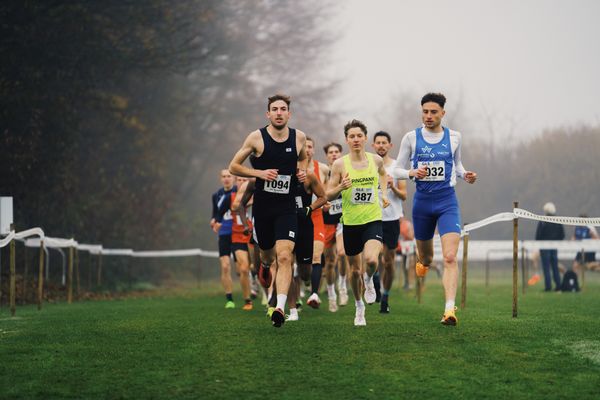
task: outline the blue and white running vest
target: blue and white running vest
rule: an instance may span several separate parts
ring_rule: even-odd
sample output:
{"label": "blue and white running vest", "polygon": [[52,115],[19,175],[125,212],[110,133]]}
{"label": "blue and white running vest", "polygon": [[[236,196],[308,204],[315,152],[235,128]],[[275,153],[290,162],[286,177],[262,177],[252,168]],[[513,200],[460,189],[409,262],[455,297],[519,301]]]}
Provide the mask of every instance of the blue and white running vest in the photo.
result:
{"label": "blue and white running vest", "polygon": [[440,142],[433,144],[426,142],[423,136],[421,127],[415,130],[416,134],[416,144],[415,153],[412,162],[413,169],[417,169],[421,166],[425,166],[427,170],[427,175],[425,178],[416,180],[416,187],[417,191],[429,193],[446,189],[452,186],[451,181],[454,163],[451,145],[449,128],[443,127],[443,137]]}

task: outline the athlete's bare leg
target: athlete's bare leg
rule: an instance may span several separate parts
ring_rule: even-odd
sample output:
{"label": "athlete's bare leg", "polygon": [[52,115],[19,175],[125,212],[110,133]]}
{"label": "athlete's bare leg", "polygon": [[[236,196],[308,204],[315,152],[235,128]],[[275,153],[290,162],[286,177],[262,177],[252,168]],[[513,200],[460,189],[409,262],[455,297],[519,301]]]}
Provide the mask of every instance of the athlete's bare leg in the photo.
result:
{"label": "athlete's bare leg", "polygon": [[362,269],[362,254],[351,256],[347,256],[349,262],[351,277],[351,285],[354,295],[355,300],[358,301],[362,299],[363,288]]}
{"label": "athlete's bare leg", "polygon": [[453,232],[445,234],[441,237],[442,250],[444,263],[444,270],[442,279],[445,293],[445,298],[447,305],[450,300],[453,304],[456,297],[458,282],[458,272],[457,253],[460,240],[460,234]]}
{"label": "athlete's bare leg", "polygon": [[384,245],[382,255],[382,278],[383,288],[385,292],[390,292],[391,288],[393,282],[395,270],[394,265],[395,263],[396,249],[390,249],[385,246]]}
{"label": "athlete's bare leg", "polygon": [[379,240],[371,239],[366,242],[364,246],[363,254],[365,261],[365,270],[369,277],[372,277],[376,270],[378,265],[378,258],[383,246]]}
{"label": "athlete's bare leg", "polygon": [[277,261],[277,273],[275,281],[276,281],[278,302],[277,307],[283,311],[285,306],[289,289],[292,279],[293,272],[292,265],[292,253],[294,246],[294,242],[289,240],[277,240],[275,245]]}
{"label": "athlete's bare leg", "polygon": [[237,272],[238,272],[240,279],[240,283],[243,295],[245,300],[250,299],[250,291],[249,262],[249,255],[247,251],[243,250],[235,250]]}
{"label": "athlete's bare leg", "polygon": [[233,286],[231,274],[231,263],[230,256],[228,255],[219,257],[220,264],[221,268],[221,282],[224,290],[227,295],[232,293]]}

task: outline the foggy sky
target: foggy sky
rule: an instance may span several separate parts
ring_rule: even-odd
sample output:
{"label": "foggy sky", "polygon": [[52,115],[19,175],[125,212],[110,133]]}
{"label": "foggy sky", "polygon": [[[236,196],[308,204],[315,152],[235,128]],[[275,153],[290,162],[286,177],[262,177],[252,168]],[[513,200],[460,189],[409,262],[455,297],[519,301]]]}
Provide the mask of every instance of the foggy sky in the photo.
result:
{"label": "foggy sky", "polygon": [[[429,91],[442,91],[449,98],[447,110],[452,111],[453,101],[460,97],[472,127],[485,126],[486,115],[491,117],[495,130],[502,132],[514,124],[516,137],[530,138],[544,129],[581,123],[600,124],[600,79],[596,76],[600,70],[600,54],[597,41],[600,37],[600,2],[592,0],[554,1],[546,0],[510,0],[506,1],[472,0],[395,1],[391,0],[350,0],[342,3],[334,22],[342,36],[335,50],[335,59],[344,79],[340,104],[349,107],[350,113],[341,117],[342,122],[354,116],[366,120],[385,119],[385,114],[392,112],[387,103],[391,95],[399,91],[415,93],[415,123],[419,122],[418,106],[421,95]],[[414,127],[398,127],[403,132]]]}

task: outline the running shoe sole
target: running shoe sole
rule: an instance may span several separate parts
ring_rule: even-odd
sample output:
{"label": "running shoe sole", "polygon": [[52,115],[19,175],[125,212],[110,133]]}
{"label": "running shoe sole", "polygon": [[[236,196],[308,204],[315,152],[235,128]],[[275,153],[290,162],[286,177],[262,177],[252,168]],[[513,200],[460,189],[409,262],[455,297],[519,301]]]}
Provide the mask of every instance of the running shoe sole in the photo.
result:
{"label": "running shoe sole", "polygon": [[275,309],[272,314],[271,317],[272,324],[273,326],[278,328],[282,326],[284,324],[285,320],[285,316],[282,310],[280,309]]}

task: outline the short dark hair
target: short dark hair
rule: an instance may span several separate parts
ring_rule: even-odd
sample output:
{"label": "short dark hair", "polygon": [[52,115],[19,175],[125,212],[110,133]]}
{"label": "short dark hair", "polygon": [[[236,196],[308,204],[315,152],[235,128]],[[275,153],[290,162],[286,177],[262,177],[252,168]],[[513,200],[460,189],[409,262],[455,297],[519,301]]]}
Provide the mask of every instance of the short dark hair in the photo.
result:
{"label": "short dark hair", "polygon": [[307,135],[305,136],[306,140],[307,141],[311,141],[313,144],[313,146],[315,142],[312,137],[311,137]]}
{"label": "short dark hair", "polygon": [[343,150],[343,148],[341,144],[335,142],[331,142],[322,147],[326,155],[327,153],[329,148],[333,146],[334,147],[336,147],[341,153]]}
{"label": "short dark hair", "polygon": [[284,101],[287,105],[289,109],[291,101],[291,97],[283,94],[276,94],[268,98],[268,104],[267,108],[268,112],[270,109],[270,105],[275,102],[279,100],[280,100]]}
{"label": "short dark hair", "polygon": [[373,141],[375,141],[377,137],[381,136],[386,137],[389,143],[391,143],[391,138],[390,134],[384,131],[379,131],[374,134],[374,137]]}
{"label": "short dark hair", "polygon": [[367,128],[365,124],[358,120],[354,119],[350,121],[344,126],[344,133],[346,137],[347,137],[349,129],[354,128],[360,128],[364,133],[366,137],[367,133]]}
{"label": "short dark hair", "polygon": [[421,102],[421,106],[426,103],[428,102],[432,102],[436,103],[442,108],[444,108],[446,102],[446,98],[443,94],[439,93],[428,93],[422,97]]}

